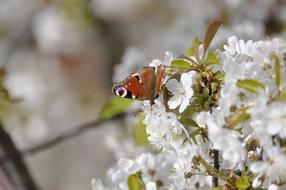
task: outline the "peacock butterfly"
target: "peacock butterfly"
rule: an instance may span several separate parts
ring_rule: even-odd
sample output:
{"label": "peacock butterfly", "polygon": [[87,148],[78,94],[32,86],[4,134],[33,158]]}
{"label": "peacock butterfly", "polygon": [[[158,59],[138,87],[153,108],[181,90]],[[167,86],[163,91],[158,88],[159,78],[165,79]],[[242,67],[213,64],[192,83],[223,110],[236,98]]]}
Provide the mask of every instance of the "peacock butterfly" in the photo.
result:
{"label": "peacock butterfly", "polygon": [[163,65],[161,65],[157,67],[149,66],[144,67],[143,70],[137,73],[134,73],[121,82],[115,84],[112,90],[114,94],[121,97],[126,98],[141,100],[148,100],[152,103],[157,96],[164,80],[165,76],[165,70]]}

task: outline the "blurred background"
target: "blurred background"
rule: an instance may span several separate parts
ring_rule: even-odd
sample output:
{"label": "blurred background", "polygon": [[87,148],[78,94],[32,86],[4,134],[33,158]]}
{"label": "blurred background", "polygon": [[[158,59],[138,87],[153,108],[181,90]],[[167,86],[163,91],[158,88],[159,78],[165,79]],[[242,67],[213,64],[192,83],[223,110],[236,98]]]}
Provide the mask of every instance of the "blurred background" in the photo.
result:
{"label": "blurred background", "polygon": [[[165,51],[171,51],[176,57],[184,52],[190,45],[193,37],[197,36],[201,38],[204,34],[207,24],[215,18],[224,21],[211,47],[219,48],[226,42],[228,37],[235,35],[244,40],[258,40],[273,37],[286,38],[286,0],[127,0],[0,0],[0,64],[6,73],[1,79],[1,90],[4,89],[1,98],[7,92],[14,101],[10,102],[4,98],[0,102],[0,117],[4,129],[13,140],[17,148],[21,150],[36,146],[72,129],[80,128],[84,124],[97,118],[101,107],[111,94],[111,89],[114,82],[122,80],[132,72],[139,70],[142,66],[147,65],[154,59],[164,59]],[[123,128],[119,126],[132,122],[132,116],[121,122],[106,122],[102,125],[75,136],[52,147],[42,149],[35,153],[22,156],[32,177],[40,190],[68,190],[91,189],[90,182],[92,178],[104,178],[107,170],[123,152],[135,152],[134,148],[122,134]],[[2,162],[0,173],[0,190],[13,189],[6,179],[5,169]],[[111,139],[119,134],[122,143]],[[5,152],[1,150],[0,155],[4,156]]]}

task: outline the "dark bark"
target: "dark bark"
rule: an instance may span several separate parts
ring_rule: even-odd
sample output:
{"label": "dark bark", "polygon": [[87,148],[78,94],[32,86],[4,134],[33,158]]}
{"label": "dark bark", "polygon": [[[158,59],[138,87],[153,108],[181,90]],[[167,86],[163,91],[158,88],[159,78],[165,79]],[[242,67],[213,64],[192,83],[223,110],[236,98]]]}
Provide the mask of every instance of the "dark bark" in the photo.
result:
{"label": "dark bark", "polygon": [[32,177],[22,157],[21,153],[17,148],[12,139],[10,136],[0,124],[0,153],[1,157],[2,157],[6,155],[13,155],[15,156],[9,158],[6,162],[1,164],[0,167],[2,171],[2,175],[5,175],[7,183],[11,185],[13,189],[18,190],[38,190],[37,186]]}
{"label": "dark bark", "polygon": [[0,165],[2,165],[9,161],[18,157],[24,157],[28,155],[36,154],[36,153],[44,151],[57,145],[68,140],[78,136],[83,133],[100,126],[102,124],[107,122],[114,121],[122,119],[126,116],[126,113],[121,113],[111,118],[106,120],[104,119],[97,119],[93,121],[89,122],[77,127],[74,127],[67,131],[59,135],[58,136],[44,142],[33,147],[18,151],[11,151],[5,154],[0,154]]}
{"label": "dark bark", "polygon": [[[219,151],[215,149],[213,150],[214,154],[214,168],[218,170],[219,170],[220,166],[219,161]],[[213,176],[212,183],[213,187],[218,187],[218,178],[214,177]]]}

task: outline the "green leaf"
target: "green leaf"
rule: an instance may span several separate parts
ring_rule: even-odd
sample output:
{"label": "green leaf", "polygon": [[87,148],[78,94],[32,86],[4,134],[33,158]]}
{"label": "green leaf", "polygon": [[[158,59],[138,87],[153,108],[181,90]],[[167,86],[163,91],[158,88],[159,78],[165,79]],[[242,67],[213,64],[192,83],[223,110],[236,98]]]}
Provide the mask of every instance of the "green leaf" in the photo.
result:
{"label": "green leaf", "polygon": [[186,54],[189,56],[193,56],[197,54],[198,54],[198,50],[200,43],[198,37],[194,37],[192,41],[192,43],[191,47],[187,50]]}
{"label": "green leaf", "polygon": [[199,128],[199,125],[196,123],[197,122],[192,119],[188,118],[183,118],[180,120],[183,125],[185,126],[189,126]]}
{"label": "green leaf", "polygon": [[134,126],[132,130],[133,142],[137,145],[147,146],[149,144],[148,142],[148,138],[147,138],[148,136],[146,132],[146,127],[141,120],[140,122],[139,122]]}
{"label": "green leaf", "polygon": [[194,52],[194,54],[198,63],[200,63],[199,48],[200,44],[201,44],[198,38],[196,36],[193,40],[192,45]]}
{"label": "green leaf", "polygon": [[220,61],[218,60],[215,53],[211,52],[209,52],[205,60],[207,62],[205,63],[209,65],[214,64],[221,65]]}
{"label": "green leaf", "polygon": [[273,54],[270,55],[270,58],[273,60],[274,64],[274,73],[275,83],[278,88],[280,88],[281,82],[281,67],[279,59],[277,55],[273,53]]}
{"label": "green leaf", "polygon": [[115,96],[116,97],[113,97],[104,104],[100,112],[100,117],[104,119],[109,119],[116,115],[121,113],[128,109],[130,105],[133,101],[132,99],[128,99]]}
{"label": "green leaf", "polygon": [[228,127],[233,128],[237,125],[241,123],[245,122],[250,119],[250,115],[247,112],[248,107],[242,107],[244,108],[240,108],[234,111],[231,116],[226,119],[226,120]]}
{"label": "green leaf", "polygon": [[189,134],[189,137],[193,140],[196,145],[197,143],[196,138],[198,135],[202,135],[204,133],[202,128],[197,128],[199,129],[196,129]]}
{"label": "green leaf", "polygon": [[237,86],[241,88],[243,88],[248,91],[252,93],[256,94],[258,89],[260,88],[264,90],[265,90],[265,86],[261,83],[258,81],[250,79],[245,79],[243,80],[238,80],[236,83]]}
{"label": "green leaf", "polygon": [[191,68],[191,64],[188,60],[182,59],[175,59],[177,60],[173,60],[170,64],[171,67],[175,67],[181,69],[189,69]]}
{"label": "green leaf", "polygon": [[193,47],[189,47],[191,48],[187,48],[189,49],[187,50],[186,55],[190,56],[194,56],[195,55]]}
{"label": "green leaf", "polygon": [[141,179],[138,174],[132,174],[128,176],[128,186],[129,190],[142,190],[143,188],[142,180]]}
{"label": "green leaf", "polygon": [[242,190],[246,190],[251,185],[249,181],[249,177],[246,175],[242,175],[244,176],[240,176],[235,182],[235,187],[238,189]]}
{"label": "green leaf", "polygon": [[284,89],[284,91],[283,89],[275,99],[281,101],[286,101],[286,89]]}
{"label": "green leaf", "polygon": [[213,73],[213,75],[211,79],[212,82],[215,82],[222,81],[224,76],[223,75],[220,71],[216,71],[218,72]]}
{"label": "green leaf", "polygon": [[222,23],[221,21],[214,21],[212,22],[208,25],[208,27],[206,33],[205,33],[203,45],[204,45],[204,56],[206,52],[217,31]]}
{"label": "green leaf", "polygon": [[204,137],[205,137],[205,133],[206,134],[204,130],[204,128],[196,128],[196,129],[189,133],[189,139],[188,137],[184,139],[182,144],[184,144],[191,139],[192,139],[192,140],[196,145],[197,143],[196,137],[199,135],[203,136]]}
{"label": "green leaf", "polygon": [[192,47],[194,48],[199,46],[200,44],[199,38],[198,37],[194,37],[192,41]]}

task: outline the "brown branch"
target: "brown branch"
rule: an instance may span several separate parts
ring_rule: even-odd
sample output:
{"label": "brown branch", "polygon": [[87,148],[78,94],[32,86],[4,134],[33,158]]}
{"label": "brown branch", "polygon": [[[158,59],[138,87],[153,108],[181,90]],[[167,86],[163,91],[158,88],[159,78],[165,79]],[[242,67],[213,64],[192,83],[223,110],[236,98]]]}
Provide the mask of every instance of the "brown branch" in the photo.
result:
{"label": "brown branch", "polygon": [[[214,156],[214,168],[217,170],[219,170],[220,166],[219,161],[219,151],[215,149],[213,150]],[[213,177],[212,179],[212,183],[213,187],[218,187],[218,179],[217,177]]]}
{"label": "brown branch", "polygon": [[14,189],[21,190],[38,190],[38,188],[31,175],[24,161],[20,151],[17,148],[15,144],[10,136],[0,124],[0,148],[1,154],[8,155],[13,155],[13,157],[11,157],[4,163],[0,166],[6,178]]}
{"label": "brown branch", "polygon": [[11,182],[5,173],[5,172],[1,167],[0,172],[0,189],[9,190],[15,190],[15,186],[14,188],[12,184],[11,183]]}
{"label": "brown branch", "polygon": [[0,158],[0,165],[2,165],[11,159],[17,157],[21,156],[22,157],[40,152],[46,150],[55,146],[67,140],[77,136],[89,130],[99,126],[104,123],[111,121],[112,121],[123,118],[126,114],[127,113],[124,113],[117,115],[109,119],[98,119],[82,125],[78,127],[73,128],[67,131],[60,135],[40,144],[33,147],[22,150],[21,150],[19,154],[11,153],[8,154]]}

